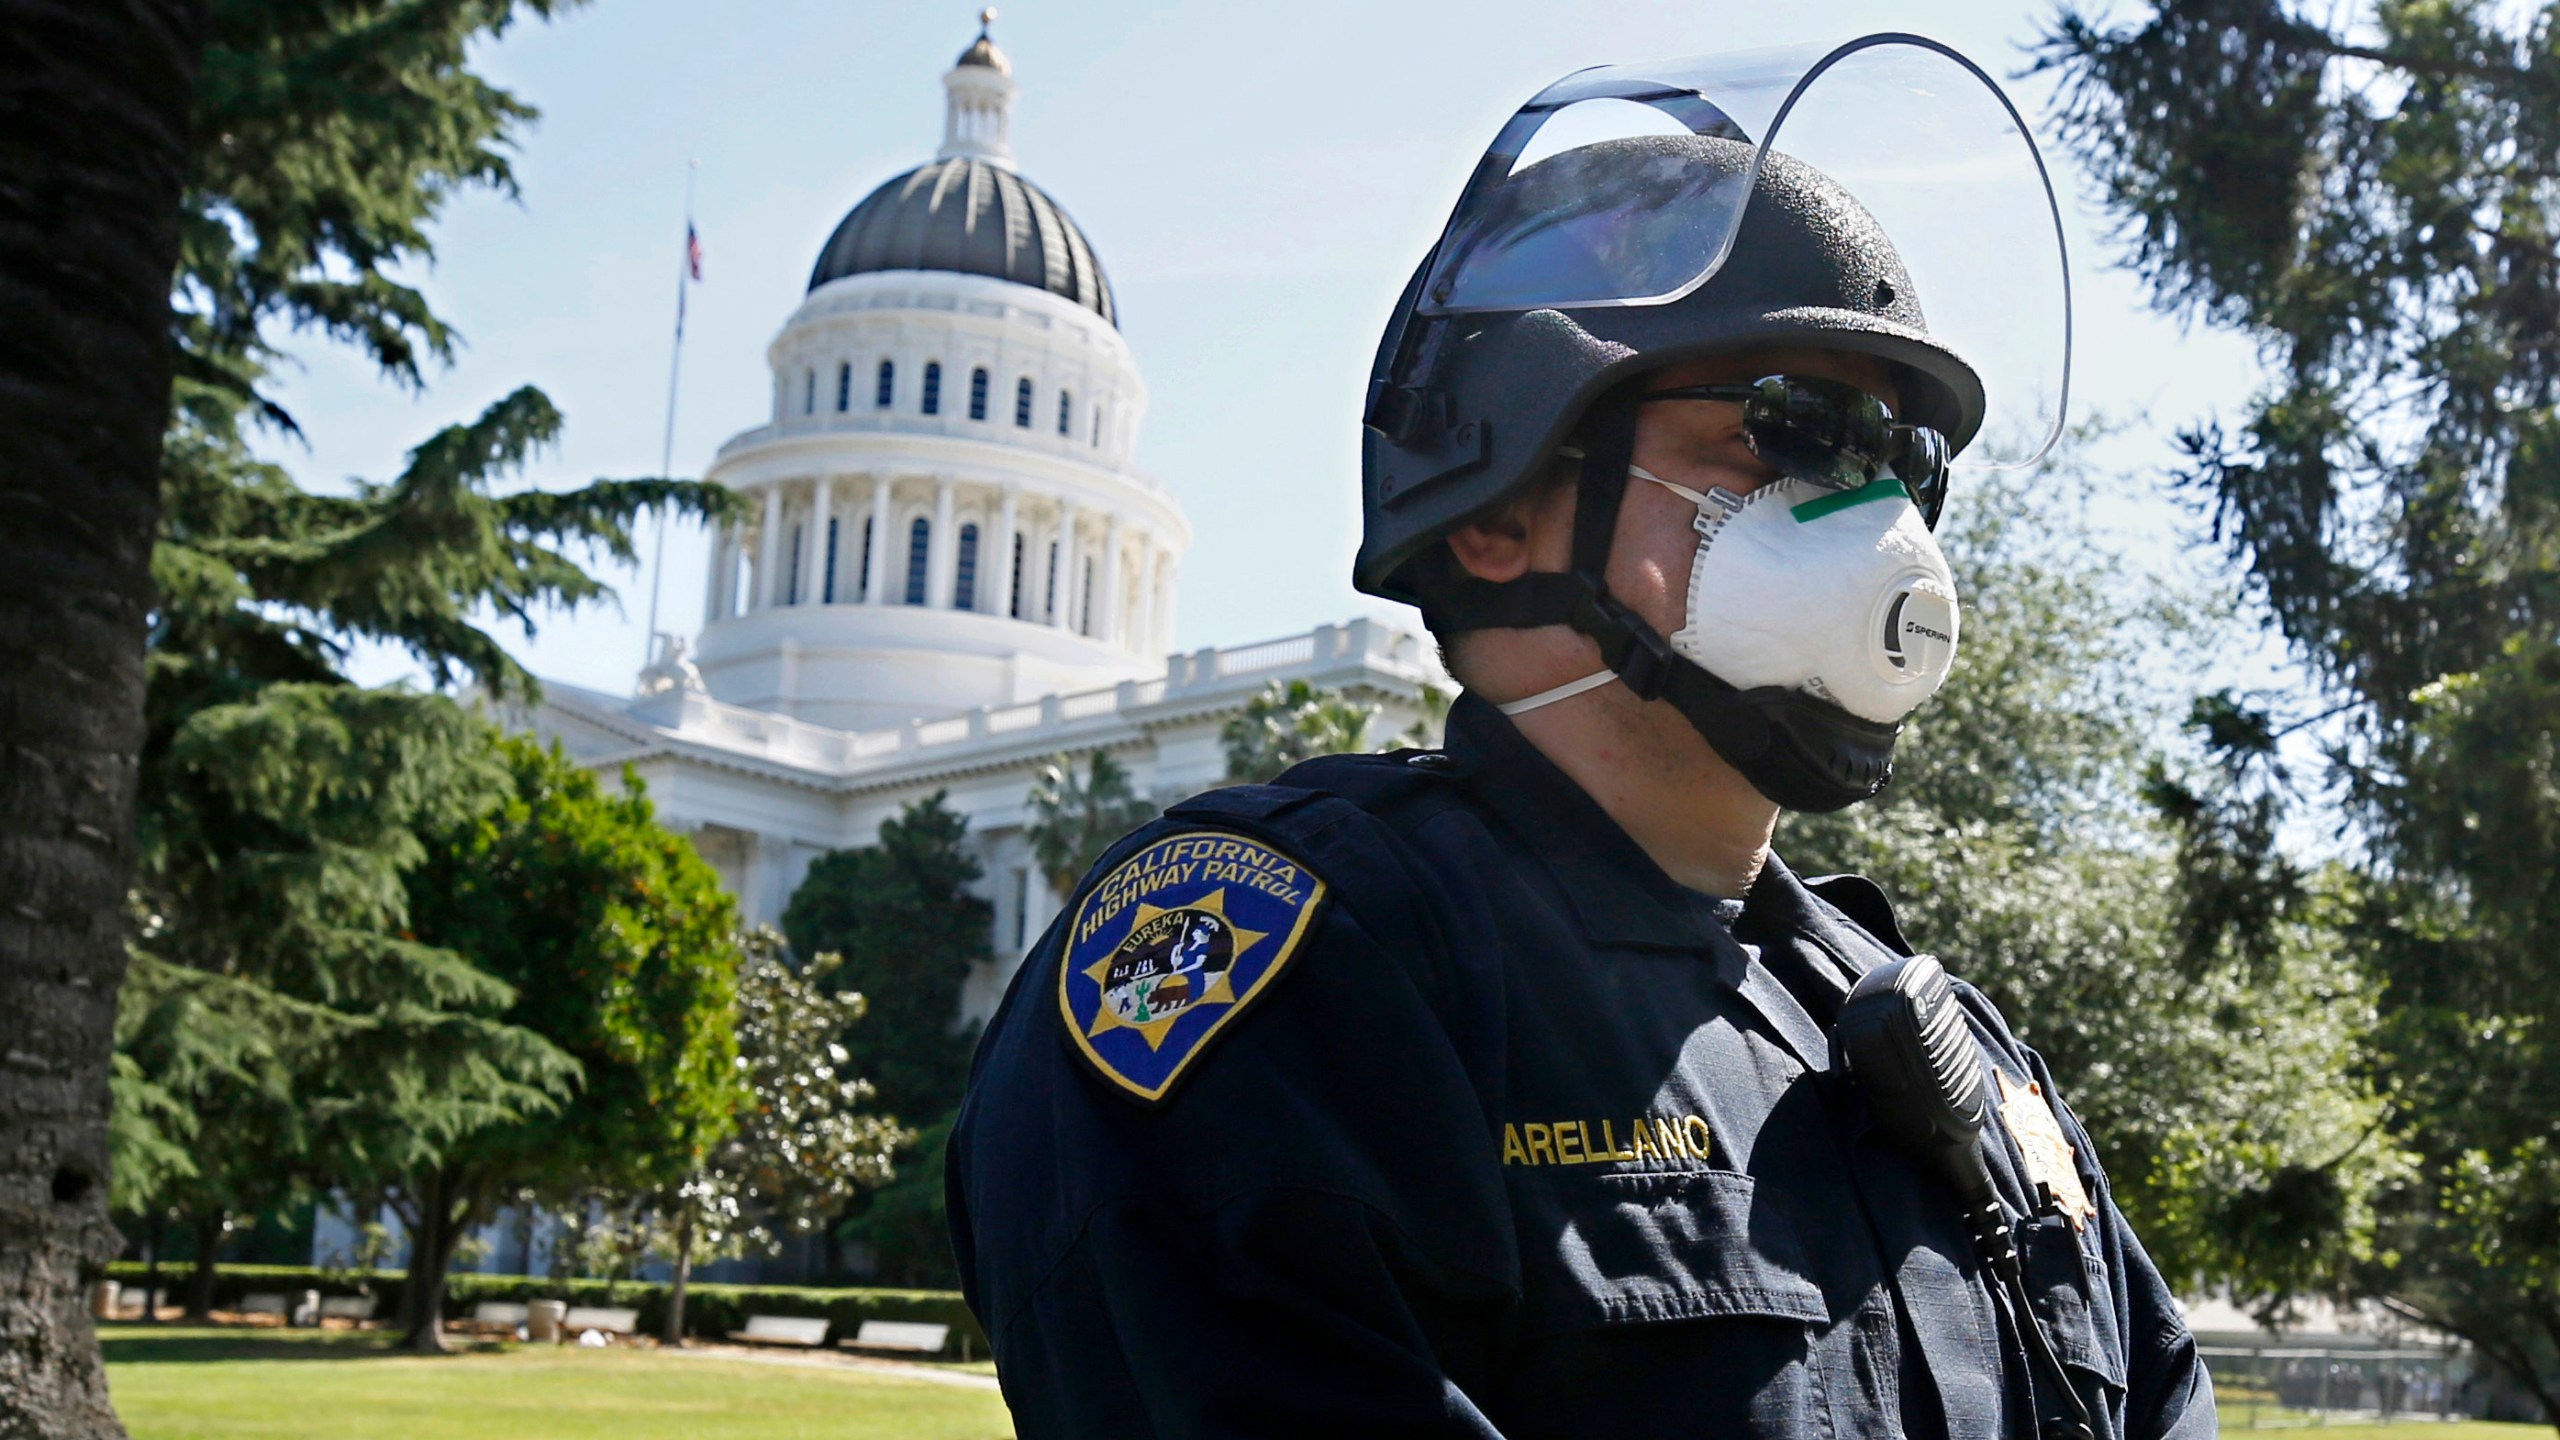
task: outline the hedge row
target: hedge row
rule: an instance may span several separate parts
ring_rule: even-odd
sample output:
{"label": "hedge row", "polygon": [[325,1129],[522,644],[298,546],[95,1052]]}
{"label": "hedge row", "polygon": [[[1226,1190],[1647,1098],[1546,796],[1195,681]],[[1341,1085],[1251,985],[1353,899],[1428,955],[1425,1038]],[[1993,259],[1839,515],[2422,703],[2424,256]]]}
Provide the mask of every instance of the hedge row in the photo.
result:
{"label": "hedge row", "polygon": [[[689,1334],[713,1339],[742,1328],[751,1314],[827,1318],[830,1343],[849,1341],[865,1320],[932,1323],[950,1326],[949,1353],[984,1357],[988,1352],[985,1335],[957,1292],[942,1291],[760,1286],[698,1283],[688,1285],[685,1328]],[[537,1299],[560,1299],[574,1306],[637,1308],[639,1333],[657,1334],[664,1318],[667,1286],[659,1282],[571,1280],[455,1272],[448,1280],[443,1310],[448,1319],[464,1319],[483,1301],[524,1303]],[[379,1316],[397,1315],[405,1276],[401,1271],[352,1272],[293,1266],[219,1265],[214,1295],[216,1308],[237,1309],[242,1296],[255,1292],[318,1290],[324,1295],[379,1295]],[[148,1266],[125,1260],[109,1266],[109,1277],[132,1290],[147,1283]],[[161,1283],[170,1297],[183,1294],[188,1267],[162,1266]]]}

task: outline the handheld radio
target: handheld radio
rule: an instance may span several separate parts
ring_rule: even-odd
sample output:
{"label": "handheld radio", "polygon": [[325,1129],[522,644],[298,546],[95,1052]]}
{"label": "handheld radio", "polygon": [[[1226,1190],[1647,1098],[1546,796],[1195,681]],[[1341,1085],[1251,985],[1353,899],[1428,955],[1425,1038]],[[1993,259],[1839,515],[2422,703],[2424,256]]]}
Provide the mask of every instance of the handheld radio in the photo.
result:
{"label": "handheld radio", "polygon": [[[2043,1440],[2093,1440],[2088,1409],[2064,1371],[2030,1303],[2011,1224],[1998,1196],[1979,1142],[1988,1112],[1983,1064],[1964,1012],[1939,961],[1921,954],[1872,969],[1854,985],[1834,1025],[1834,1041],[1850,1072],[1865,1093],[1879,1128],[1946,1178],[1956,1191],[1978,1251],[2001,1283],[2040,1387],[2050,1393],[2040,1425]],[[2050,1395],[2068,1400],[2068,1416],[2054,1409]]]}

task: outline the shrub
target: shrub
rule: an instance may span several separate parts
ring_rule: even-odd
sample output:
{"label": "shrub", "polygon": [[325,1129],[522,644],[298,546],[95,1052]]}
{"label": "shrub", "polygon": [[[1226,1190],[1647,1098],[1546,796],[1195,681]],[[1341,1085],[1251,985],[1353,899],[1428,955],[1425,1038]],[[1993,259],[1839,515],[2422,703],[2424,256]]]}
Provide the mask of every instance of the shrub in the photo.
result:
{"label": "shrub", "polygon": [[[865,1320],[945,1324],[951,1328],[946,1354],[988,1355],[986,1336],[960,1295],[949,1291],[798,1287],[696,1283],[688,1286],[686,1333],[712,1340],[744,1327],[748,1316],[759,1314],[829,1319],[829,1343],[849,1342]],[[467,1318],[478,1303],[560,1299],[572,1305],[637,1308],[639,1334],[655,1333],[663,1317],[668,1287],[658,1282],[553,1279],[527,1276],[456,1273],[448,1278],[444,1309],[447,1320]],[[254,1292],[318,1290],[324,1295],[376,1294],[383,1299],[377,1314],[397,1315],[405,1274],[396,1270],[357,1272],[294,1266],[224,1265],[217,1268],[215,1308],[237,1310],[241,1297]],[[148,1266],[127,1260],[110,1265],[108,1276],[131,1290],[147,1282]],[[163,1267],[164,1288],[183,1281],[184,1270]]]}

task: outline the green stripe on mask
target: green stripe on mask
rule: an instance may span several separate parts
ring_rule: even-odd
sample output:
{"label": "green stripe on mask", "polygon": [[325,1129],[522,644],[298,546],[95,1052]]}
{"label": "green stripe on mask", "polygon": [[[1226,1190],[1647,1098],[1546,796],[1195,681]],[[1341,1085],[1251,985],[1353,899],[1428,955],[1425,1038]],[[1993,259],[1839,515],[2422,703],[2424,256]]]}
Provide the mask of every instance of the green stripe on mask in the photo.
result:
{"label": "green stripe on mask", "polygon": [[1842,510],[1873,501],[1897,498],[1910,499],[1909,492],[1897,478],[1888,476],[1871,482],[1855,490],[1833,492],[1793,506],[1790,513],[1798,523],[1807,523]]}

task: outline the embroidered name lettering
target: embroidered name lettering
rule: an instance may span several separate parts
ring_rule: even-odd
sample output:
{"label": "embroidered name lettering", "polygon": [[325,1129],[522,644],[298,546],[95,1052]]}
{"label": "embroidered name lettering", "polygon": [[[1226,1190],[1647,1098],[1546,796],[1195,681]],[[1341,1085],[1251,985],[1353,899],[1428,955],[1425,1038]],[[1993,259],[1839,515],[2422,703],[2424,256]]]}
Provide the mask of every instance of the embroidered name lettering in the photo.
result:
{"label": "embroidered name lettering", "polygon": [[1704,1164],[1711,1156],[1712,1133],[1704,1116],[1690,1114],[1671,1116],[1636,1116],[1622,1133],[1612,1119],[1508,1123],[1503,1128],[1503,1164],[1529,1166],[1567,1166],[1645,1160],[1684,1160]]}

